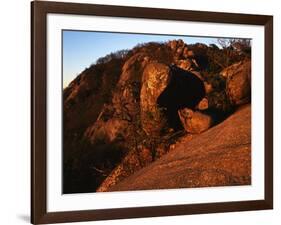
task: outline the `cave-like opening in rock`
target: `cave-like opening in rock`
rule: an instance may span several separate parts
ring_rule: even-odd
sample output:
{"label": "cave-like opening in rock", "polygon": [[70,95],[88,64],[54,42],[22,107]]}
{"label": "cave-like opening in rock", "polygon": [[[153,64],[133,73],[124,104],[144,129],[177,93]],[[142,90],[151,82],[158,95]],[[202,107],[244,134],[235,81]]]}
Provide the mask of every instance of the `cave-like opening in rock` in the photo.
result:
{"label": "cave-like opening in rock", "polygon": [[183,129],[178,115],[178,110],[183,108],[187,108],[194,109],[201,100],[205,95],[205,89],[203,81],[194,74],[190,72],[177,67],[173,65],[170,68],[170,80],[168,85],[160,95],[157,100],[158,105],[163,111],[168,121],[168,125],[175,130]]}

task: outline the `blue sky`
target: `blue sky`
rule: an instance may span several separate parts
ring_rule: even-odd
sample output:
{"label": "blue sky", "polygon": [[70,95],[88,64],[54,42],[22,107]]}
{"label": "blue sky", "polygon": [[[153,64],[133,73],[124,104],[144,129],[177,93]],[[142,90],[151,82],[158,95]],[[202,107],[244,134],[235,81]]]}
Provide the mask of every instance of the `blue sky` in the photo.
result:
{"label": "blue sky", "polygon": [[185,43],[190,44],[199,42],[200,43],[210,44],[213,43],[217,44],[217,38],[196,37],[186,36],[177,36],[142,34],[114,33],[107,32],[77,31],[69,31],[65,30],[63,33],[63,86],[65,87],[81,72],[92,64],[96,62],[97,59],[106,55],[112,52],[124,49],[130,49],[138,44],[143,43],[154,41],[155,42],[165,42],[169,40],[179,39],[183,39]]}

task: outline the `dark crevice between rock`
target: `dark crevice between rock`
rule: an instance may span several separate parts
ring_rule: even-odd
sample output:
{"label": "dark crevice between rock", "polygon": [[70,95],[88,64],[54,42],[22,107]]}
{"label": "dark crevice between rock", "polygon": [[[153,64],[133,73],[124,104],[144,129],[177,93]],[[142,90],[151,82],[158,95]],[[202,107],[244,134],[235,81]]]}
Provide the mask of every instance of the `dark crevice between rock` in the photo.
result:
{"label": "dark crevice between rock", "polygon": [[173,65],[170,68],[170,81],[165,89],[160,95],[157,100],[157,103],[160,109],[162,109],[164,114],[167,118],[169,127],[170,127],[177,131],[183,128],[180,120],[178,114],[179,109],[187,108],[194,109],[201,100],[205,95],[205,89],[204,84],[202,80],[192,73],[177,67]]}
{"label": "dark crevice between rock", "polygon": [[223,111],[223,110],[212,107],[211,107],[207,109],[202,111],[203,113],[208,115],[211,116],[212,120],[212,126],[214,126],[220,123],[230,116],[234,111],[235,110],[231,109],[228,111]]}

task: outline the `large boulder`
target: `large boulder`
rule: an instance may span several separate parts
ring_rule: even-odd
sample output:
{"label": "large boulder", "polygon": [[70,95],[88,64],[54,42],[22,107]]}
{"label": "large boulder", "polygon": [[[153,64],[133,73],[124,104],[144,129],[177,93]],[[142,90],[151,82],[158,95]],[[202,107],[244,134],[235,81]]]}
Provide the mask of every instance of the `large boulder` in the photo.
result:
{"label": "large boulder", "polygon": [[211,116],[205,114],[199,111],[194,111],[190,109],[186,108],[182,109],[181,108],[178,112],[180,119],[185,130],[189,133],[197,134],[205,131],[210,128],[212,124],[212,120]]}
{"label": "large boulder", "polygon": [[245,60],[234,64],[228,67],[221,72],[222,76],[226,77],[226,91],[230,100],[233,105],[239,105],[244,104],[250,102],[251,94],[251,63],[249,60]]}
{"label": "large boulder", "polygon": [[146,66],[143,74],[142,81],[142,85],[140,95],[140,107],[141,113],[140,115],[142,128],[146,133],[148,135],[156,135],[160,134],[161,130],[168,124],[163,113],[159,107],[158,108],[157,100],[161,93],[164,91],[168,84],[170,79],[170,71],[169,67],[163,64],[157,63],[151,63]]}
{"label": "large boulder", "polygon": [[130,118],[135,117],[139,112],[139,99],[141,84],[142,75],[144,69],[150,60],[146,54],[142,53],[136,53],[127,60],[124,64],[122,68],[122,72],[119,80],[117,84],[117,88],[114,90],[112,101],[114,107],[116,112],[115,115],[122,118],[126,120],[130,120]]}

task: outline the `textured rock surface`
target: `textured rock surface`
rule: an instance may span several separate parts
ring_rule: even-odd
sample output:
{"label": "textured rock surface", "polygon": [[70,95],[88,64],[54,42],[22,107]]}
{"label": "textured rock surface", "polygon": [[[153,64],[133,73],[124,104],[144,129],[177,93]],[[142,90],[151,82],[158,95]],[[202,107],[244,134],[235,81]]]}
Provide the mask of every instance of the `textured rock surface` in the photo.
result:
{"label": "textured rock surface", "polygon": [[153,161],[153,158],[150,150],[146,148],[141,148],[143,149],[138,149],[135,151],[130,151],[118,166],[111,172],[99,187],[96,192],[103,192],[108,191],[108,190],[119,182],[123,180],[142,168],[146,166]]}
{"label": "textured rock surface", "polygon": [[122,72],[115,91],[113,95],[112,102],[115,109],[115,116],[117,116],[126,119],[124,120],[129,120],[137,114],[139,109],[139,103],[138,99],[140,90],[141,80],[144,68],[145,68],[149,61],[149,57],[142,53],[137,53],[128,59],[124,64],[122,68]]}
{"label": "textured rock surface", "polygon": [[247,105],[241,108],[226,120],[220,124],[199,135],[181,143],[174,149],[157,161],[142,169],[122,182],[111,188],[110,191],[143,190],[148,189],[202,187],[209,186],[238,185],[247,185],[251,184],[251,106]]}
{"label": "textured rock surface", "polygon": [[187,59],[185,60],[181,60],[177,61],[177,66],[185,70],[191,70],[194,66],[194,65],[192,61],[193,60]]}
{"label": "textured rock surface", "polygon": [[145,68],[142,79],[142,86],[140,96],[141,121],[142,127],[145,132],[149,135],[156,135],[160,133],[162,128],[166,126],[167,122],[160,109],[157,104],[157,100],[159,96],[164,90],[167,86],[169,82],[170,78],[170,71],[169,67],[163,64],[157,63],[151,63]]}
{"label": "textured rock surface", "polygon": [[[210,125],[210,118],[207,114],[217,123],[229,116],[238,105],[247,102],[248,84],[243,72],[246,64],[245,57],[232,49],[231,55],[223,49],[211,47],[200,43],[188,45],[181,40],[174,40],[166,43],[151,42],[137,45],[132,50],[124,50],[109,54],[98,59],[96,63],[83,71],[64,89],[63,98],[63,120],[64,188],[65,193],[77,193],[98,191],[106,191],[125,181],[134,174],[156,162],[169,152],[178,152],[181,147],[188,142],[208,132]],[[228,67],[227,86],[226,90],[225,79],[219,74],[222,68],[237,62],[237,66]],[[211,176],[209,171],[204,171],[200,176],[205,178],[210,177],[210,183],[223,175]],[[178,110],[185,108],[192,109],[187,116],[185,110],[181,110],[179,115]],[[198,170],[190,173],[197,177]],[[210,145],[207,141],[205,146]]]}
{"label": "textured rock surface", "polygon": [[238,105],[244,104],[249,102],[250,101],[251,89],[251,63],[248,59],[247,61],[243,61],[235,64],[227,68],[223,71],[220,73],[227,78],[226,86],[226,90],[230,100],[233,104]]}
{"label": "textured rock surface", "polygon": [[211,116],[204,114],[203,113],[198,111],[194,111],[190,109],[186,108],[179,110],[178,113],[183,126],[185,130],[189,133],[197,134],[205,131],[210,128],[212,124],[212,120]]}
{"label": "textured rock surface", "polygon": [[198,109],[200,110],[204,110],[208,109],[209,105],[208,100],[206,97],[202,99],[197,106]]}

